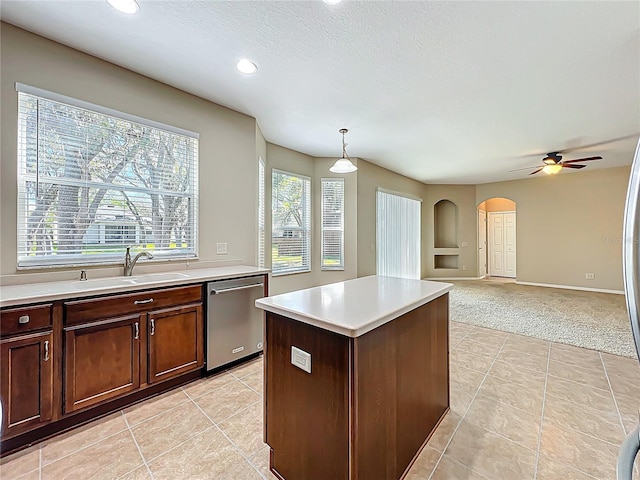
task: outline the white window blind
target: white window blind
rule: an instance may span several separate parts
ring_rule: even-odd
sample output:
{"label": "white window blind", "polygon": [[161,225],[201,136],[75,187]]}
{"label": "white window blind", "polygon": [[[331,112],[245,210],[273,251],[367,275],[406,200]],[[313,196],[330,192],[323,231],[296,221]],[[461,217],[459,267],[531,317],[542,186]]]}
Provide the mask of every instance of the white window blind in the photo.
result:
{"label": "white window blind", "polygon": [[311,270],[311,193],[310,178],[273,169],[272,174],[272,269],[273,275],[307,272]]}
{"label": "white window blind", "polygon": [[157,123],[26,86],[16,85],[19,92],[18,122],[18,267],[31,267],[115,263],[122,263],[126,246],[137,245],[133,250],[149,250],[157,259],[197,257],[198,134]]}
{"label": "white window blind", "polygon": [[378,189],[377,194],[377,213],[376,230],[377,252],[377,274],[383,276],[420,279],[420,228],[421,223],[420,212],[421,201],[407,196]]}
{"label": "white window blind", "polygon": [[263,159],[259,156],[258,169],[259,172],[258,177],[258,267],[265,267],[265,165]]}
{"label": "white window blind", "polygon": [[321,228],[321,270],[344,270],[344,178],[323,178],[321,181],[321,190],[322,204],[321,211],[322,215]]}

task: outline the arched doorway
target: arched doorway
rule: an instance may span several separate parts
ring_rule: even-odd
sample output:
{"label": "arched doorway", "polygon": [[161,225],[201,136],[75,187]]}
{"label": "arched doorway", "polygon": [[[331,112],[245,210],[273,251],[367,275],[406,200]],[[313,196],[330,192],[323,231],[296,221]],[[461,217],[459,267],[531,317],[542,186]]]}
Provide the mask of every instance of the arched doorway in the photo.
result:
{"label": "arched doorway", "polygon": [[514,201],[501,197],[496,197],[485,200],[478,205],[478,271],[480,277],[496,277],[510,279],[516,279],[516,205]]}

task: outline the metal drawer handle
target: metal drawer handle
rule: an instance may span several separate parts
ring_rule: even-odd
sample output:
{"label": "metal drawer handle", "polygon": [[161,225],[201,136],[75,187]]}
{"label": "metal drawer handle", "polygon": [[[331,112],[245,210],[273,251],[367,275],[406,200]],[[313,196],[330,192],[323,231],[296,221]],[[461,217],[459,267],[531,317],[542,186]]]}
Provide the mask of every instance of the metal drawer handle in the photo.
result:
{"label": "metal drawer handle", "polygon": [[219,294],[236,291],[259,287],[263,288],[265,284],[261,283],[257,283],[259,284],[253,284],[236,287],[225,288],[221,289],[212,289],[210,293],[216,295],[214,294]]}
{"label": "metal drawer handle", "polygon": [[139,339],[139,326],[138,322],[135,322],[134,327],[135,325],[135,332],[134,339]]}
{"label": "metal drawer handle", "polygon": [[151,303],[155,300],[152,298],[148,298],[150,299],[140,300],[136,300],[133,302],[135,305],[139,305]]}
{"label": "metal drawer handle", "polygon": [[19,317],[18,322],[20,324],[25,324],[29,323],[30,319],[29,315],[23,315]]}
{"label": "metal drawer handle", "polygon": [[151,324],[151,330],[150,334],[152,337],[155,333],[155,320],[153,318],[150,320]]}
{"label": "metal drawer handle", "polygon": [[44,360],[45,362],[49,360],[49,341],[45,341],[44,343],[45,353]]}

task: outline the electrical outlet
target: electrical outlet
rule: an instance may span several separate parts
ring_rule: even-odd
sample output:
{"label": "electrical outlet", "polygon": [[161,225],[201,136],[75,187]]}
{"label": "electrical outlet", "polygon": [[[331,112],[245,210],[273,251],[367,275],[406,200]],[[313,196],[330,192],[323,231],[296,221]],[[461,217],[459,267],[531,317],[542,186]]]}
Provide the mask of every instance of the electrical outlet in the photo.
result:
{"label": "electrical outlet", "polygon": [[465,241],[461,242],[461,247],[468,247],[468,242],[463,242]]}
{"label": "electrical outlet", "polygon": [[226,242],[224,243],[217,243],[216,246],[216,253],[219,255],[226,255],[227,253],[227,244]]}
{"label": "electrical outlet", "polygon": [[463,265],[462,270],[465,271],[467,270],[467,266],[465,265]]}
{"label": "electrical outlet", "polygon": [[308,373],[311,373],[311,354],[300,349],[292,345],[291,350],[291,363],[295,366],[299,368]]}
{"label": "electrical outlet", "polygon": [[594,280],[595,278],[595,274],[593,273],[586,273],[586,275],[585,276],[587,280]]}

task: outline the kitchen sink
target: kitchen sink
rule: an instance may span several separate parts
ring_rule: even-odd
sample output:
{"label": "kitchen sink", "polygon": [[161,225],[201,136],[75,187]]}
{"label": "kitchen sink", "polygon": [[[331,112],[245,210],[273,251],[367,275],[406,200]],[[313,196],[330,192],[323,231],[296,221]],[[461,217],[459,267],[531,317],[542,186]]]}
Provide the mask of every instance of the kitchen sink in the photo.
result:
{"label": "kitchen sink", "polygon": [[185,279],[190,278],[189,275],[175,272],[168,272],[166,273],[160,273],[148,274],[133,276],[127,278],[135,284],[140,283],[145,283],[167,281]]}
{"label": "kitchen sink", "polygon": [[139,275],[128,277],[114,277],[91,279],[84,281],[76,281],[72,282],[72,288],[79,290],[102,288],[109,288],[123,286],[147,284],[158,282],[186,279],[189,278],[189,275],[175,272],[167,272],[163,273],[159,273]]}

